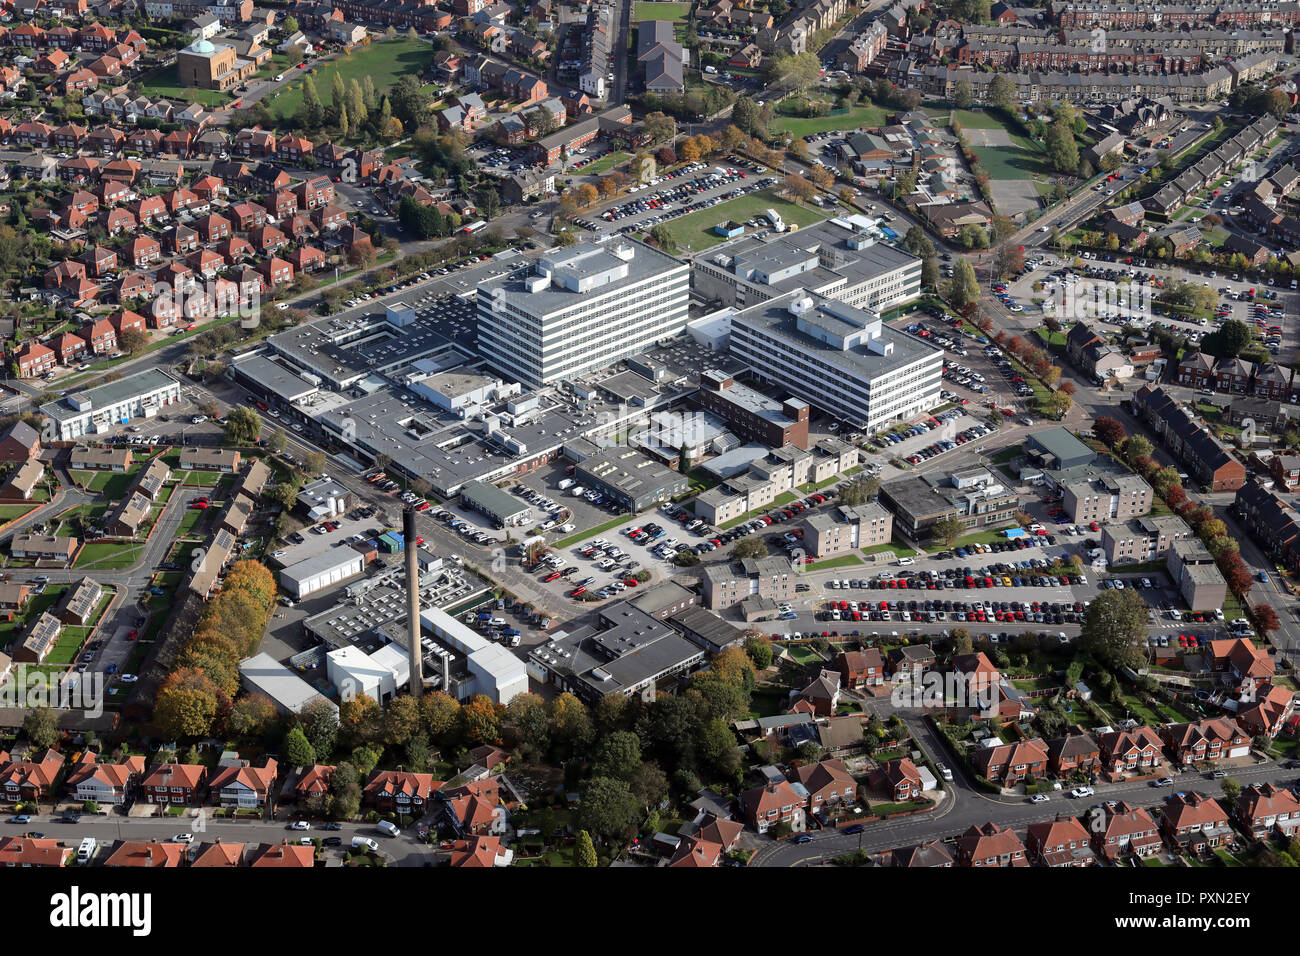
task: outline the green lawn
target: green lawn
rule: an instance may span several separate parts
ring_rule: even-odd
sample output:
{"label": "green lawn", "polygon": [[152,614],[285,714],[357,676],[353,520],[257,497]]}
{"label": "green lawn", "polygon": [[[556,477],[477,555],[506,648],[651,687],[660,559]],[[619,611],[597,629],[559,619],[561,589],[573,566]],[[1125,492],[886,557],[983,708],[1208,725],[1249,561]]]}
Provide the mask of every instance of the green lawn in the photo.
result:
{"label": "green lawn", "polygon": [[689,13],[691,4],[686,2],[643,2],[639,0],[634,4],[633,15],[633,23],[652,20],[660,20],[675,21],[685,19]]}
{"label": "green lawn", "polygon": [[799,137],[831,131],[878,127],[886,123],[886,109],[872,105],[860,106],[846,112],[819,117],[781,117],[775,121],[775,129]]}
{"label": "green lawn", "polygon": [[984,110],[964,110],[958,109],[952,111],[951,117],[965,129],[1004,129],[1004,122],[991,113]]}
{"label": "green lawn", "polygon": [[588,529],[579,532],[557,541],[553,546],[557,550],[625,524],[630,525],[635,522],[635,515],[624,515]]}
{"label": "green lawn", "polygon": [[143,79],[139,85],[141,94],[152,97],[163,97],[199,103],[209,107],[218,107],[229,103],[232,95],[219,91],[184,87],[180,85],[177,66],[173,64],[154,73]]}
{"label": "green lawn", "polygon": [[[395,83],[399,77],[409,74],[416,75],[422,74],[436,52],[434,47],[423,39],[415,40],[402,36],[373,43],[323,65],[317,66],[312,77],[319,97],[325,106],[332,105],[332,76],[338,72],[346,84],[369,74],[377,92],[381,94]],[[273,113],[283,119],[293,118],[302,102],[302,79],[287,86],[271,100],[269,107]]]}
{"label": "green lawn", "polygon": [[975,544],[989,544],[995,541],[1001,540],[1005,540],[1004,529],[982,531],[960,538],[954,543],[952,547],[960,547]]}
{"label": "green lawn", "polygon": [[574,172],[584,175],[594,175],[603,174],[615,166],[628,160],[632,154],[615,150],[603,156],[582,169]]}
{"label": "green lawn", "polygon": [[775,498],[772,505],[749,512],[718,525],[719,530],[728,530],[755,518],[766,514],[774,508],[785,505],[795,500],[797,496],[792,492],[785,492]]}
{"label": "green lawn", "polygon": [[178,527],[177,533],[177,537],[185,537],[193,533],[196,526],[206,513],[205,510],[187,508]]}
{"label": "green lawn", "polygon": [[181,479],[181,484],[185,485],[209,487],[215,486],[223,476],[222,473],[213,471],[189,471],[183,473]]}
{"label": "green lawn", "polygon": [[100,471],[90,471],[72,472],[72,477],[83,484],[87,491],[100,492],[111,501],[121,500],[134,483],[138,472],[143,465],[143,461],[124,472]]}
{"label": "green lawn", "polygon": [[143,550],[144,544],[125,546],[120,544],[92,542],[83,546],[73,566],[80,570],[107,570],[128,568],[138,561]]}
{"label": "green lawn", "polygon": [[774,187],[737,198],[705,210],[690,214],[665,224],[678,246],[685,250],[700,251],[722,242],[723,238],[713,231],[714,226],[731,220],[742,222],[763,214],[768,207],[773,209],[788,223],[802,227],[825,219],[827,214],[814,208],[800,206],[778,196]]}
{"label": "green lawn", "polygon": [[838,557],[816,562],[807,566],[806,571],[816,571],[829,570],[835,568],[862,565],[862,558],[857,553],[850,553]]}
{"label": "green lawn", "polygon": [[899,557],[912,557],[916,554],[915,550],[906,547],[900,544],[891,541],[890,543],[882,544],[862,549],[862,555],[871,555],[888,551],[893,553]]}
{"label": "green lawn", "polygon": [[6,524],[21,518],[25,516],[40,505],[37,504],[25,505],[14,504],[16,505],[0,505],[0,525]]}

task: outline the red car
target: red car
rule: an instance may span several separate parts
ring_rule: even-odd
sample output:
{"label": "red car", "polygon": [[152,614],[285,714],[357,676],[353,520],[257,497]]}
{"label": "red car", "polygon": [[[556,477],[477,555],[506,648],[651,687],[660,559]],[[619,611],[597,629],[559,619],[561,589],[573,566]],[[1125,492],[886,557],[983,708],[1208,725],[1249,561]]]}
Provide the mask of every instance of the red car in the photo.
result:
{"label": "red car", "polygon": [[553,571],[544,577],[543,581],[548,583],[553,581],[557,579],[561,576],[559,571]]}
{"label": "red car", "polygon": [[587,589],[585,586],[580,586],[572,590],[569,596],[576,597],[586,593]]}
{"label": "red car", "polygon": [[638,580],[630,577],[623,579],[623,583],[628,587],[637,587],[639,584]]}
{"label": "red car", "polygon": [[197,510],[205,510],[209,507],[209,503],[204,501],[196,501],[191,503],[190,508]]}

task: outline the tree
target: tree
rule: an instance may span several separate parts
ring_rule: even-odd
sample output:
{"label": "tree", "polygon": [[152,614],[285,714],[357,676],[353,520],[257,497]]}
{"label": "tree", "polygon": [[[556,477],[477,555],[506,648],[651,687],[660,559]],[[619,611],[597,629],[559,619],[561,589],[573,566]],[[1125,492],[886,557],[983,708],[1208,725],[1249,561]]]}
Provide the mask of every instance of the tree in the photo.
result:
{"label": "tree", "polygon": [[308,75],[303,79],[302,94],[302,101],[299,107],[296,117],[298,125],[308,130],[318,129],[324,123],[325,111],[321,102],[312,77]]}
{"label": "tree", "polygon": [[275,719],[275,711],[273,702],[263,694],[251,694],[241,698],[235,702],[226,718],[226,725],[231,732],[243,736],[253,736],[258,734]]}
{"label": "tree", "polygon": [[461,731],[466,741],[474,746],[489,744],[497,745],[500,741],[500,716],[497,707],[490,698],[480,694],[461,707],[460,716]]}
{"label": "tree", "polygon": [[387,706],[384,713],[382,725],[383,741],[390,746],[404,744],[420,731],[423,721],[418,700],[408,695],[401,695],[393,699]]}
{"label": "tree", "polygon": [[658,224],[651,229],[650,235],[655,241],[661,250],[669,254],[675,253],[677,249],[677,245],[670,229],[664,224]]}
{"label": "tree", "polygon": [[1124,440],[1120,449],[1122,456],[1127,463],[1132,466],[1141,458],[1150,457],[1153,450],[1153,445],[1149,440],[1140,435],[1133,435]]}
{"label": "tree", "polygon": [[732,121],[739,130],[752,136],[763,138],[766,132],[761,121],[761,109],[751,97],[747,96],[739,97],[733,106]]}
{"label": "tree", "polygon": [[979,284],[972,265],[967,259],[963,258],[958,260],[951,286],[950,299],[955,308],[959,310],[978,301],[979,293]]}
{"label": "tree", "polygon": [[598,865],[597,854],[590,834],[586,829],[579,831],[574,850],[574,867],[593,868]]}
{"label": "tree", "polygon": [[60,739],[61,735],[57,727],[57,715],[49,706],[30,708],[23,718],[23,733],[38,748],[46,749],[54,746]]}
{"label": "tree", "polygon": [[768,556],[768,548],[759,537],[747,537],[740,541],[733,550],[733,555],[736,559],[755,558],[760,558]]}
{"label": "tree", "polygon": [[596,760],[592,769],[593,775],[629,780],[640,767],[642,760],[640,740],[636,734],[625,731],[617,731],[605,737],[598,748]]}
{"label": "tree", "polygon": [[1273,607],[1269,605],[1257,605],[1253,609],[1256,625],[1261,634],[1267,637],[1281,628],[1279,617]]}
{"label": "tree", "polygon": [[267,438],[267,449],[274,454],[279,454],[284,452],[287,442],[287,437],[286,433],[282,427],[277,427]]}
{"label": "tree", "polygon": [[1107,416],[1101,416],[1094,421],[1093,431],[1097,438],[1109,448],[1115,449],[1128,437],[1124,426],[1117,420]]}
{"label": "tree", "polygon": [[655,111],[647,114],[643,122],[643,130],[649,138],[651,143],[655,144],[671,140],[677,135],[677,128],[675,119],[662,112]]}
{"label": "tree", "polygon": [[1232,777],[1227,777],[1221,780],[1220,786],[1225,800],[1228,806],[1224,808],[1230,810],[1237,800],[1241,792],[1242,787],[1239,781]]}
{"label": "tree", "polygon": [[637,801],[625,782],[607,777],[592,777],[583,789],[578,811],[578,821],[580,826],[603,843],[618,842],[631,836],[635,829],[639,809]]}
{"label": "tree", "polygon": [[232,442],[241,443],[253,443],[260,434],[262,426],[262,420],[256,411],[248,406],[236,405],[230,408],[223,427],[226,438]]}
{"label": "tree", "polygon": [[958,234],[958,241],[965,249],[983,249],[988,247],[989,241],[987,232],[981,227],[972,223],[967,223],[960,227]]}
{"label": "tree", "polygon": [[320,761],[328,760],[334,749],[339,729],[338,717],[333,707],[327,701],[316,699],[303,706],[299,713],[299,720],[306,738]]}
{"label": "tree", "polygon": [[1202,350],[1221,359],[1230,359],[1238,357],[1252,342],[1253,337],[1250,329],[1242,320],[1228,319],[1216,330],[1205,337],[1202,343]]}
{"label": "tree", "polygon": [[808,53],[798,54],[778,54],[767,59],[767,73],[769,85],[780,89],[799,92],[805,91],[817,82],[822,71],[820,62],[815,54]]}
{"label": "tree", "polygon": [[346,98],[347,115],[351,124],[358,129],[367,121],[368,113],[363,92],[360,83],[354,78],[348,84]]}
{"label": "tree", "polygon": [[957,81],[954,87],[954,104],[957,109],[964,110],[970,109],[974,102],[973,89],[971,84],[968,80],[962,79]]}
{"label": "tree", "polygon": [[943,542],[945,548],[951,548],[966,530],[965,524],[956,515],[950,515],[936,521],[931,529],[933,536]]}
{"label": "tree", "polygon": [[300,27],[295,17],[289,16],[283,21],[282,28],[286,36],[290,36],[299,31]]}
{"label": "tree", "polygon": [[817,194],[817,189],[809,180],[797,173],[789,173],[786,178],[786,192],[798,202],[807,202]]}
{"label": "tree", "polygon": [[1018,275],[1024,269],[1024,259],[1023,246],[1013,243],[1006,243],[998,248],[995,261],[995,267],[1000,279]]}
{"label": "tree", "polygon": [[300,727],[293,727],[286,736],[284,742],[285,754],[291,767],[310,767],[316,763],[316,755],[314,750]]}
{"label": "tree", "polygon": [[989,82],[988,97],[989,104],[995,108],[1009,112],[1015,111],[1016,105],[1016,90],[1014,82],[1004,74],[999,73]]}
{"label": "tree", "polygon": [[156,695],[153,720],[167,737],[178,738],[202,737],[210,735],[218,709],[219,691],[200,669],[180,668],[164,681]]}
{"label": "tree", "polygon": [[1045,143],[1045,147],[1049,161],[1058,172],[1075,173],[1079,166],[1079,152],[1073,128],[1062,120],[1056,120],[1048,129]]}
{"label": "tree", "polygon": [[119,335],[117,341],[121,349],[128,354],[135,354],[147,346],[149,341],[148,335],[140,329],[134,328],[127,328]]}
{"label": "tree", "polygon": [[1063,420],[1073,406],[1073,400],[1070,395],[1060,391],[1050,392],[1043,402],[1044,413],[1054,420]]}
{"label": "tree", "polygon": [[1139,642],[1146,632],[1148,607],[1135,589],[1104,591],[1094,598],[1085,611],[1079,643],[1080,649],[1093,655],[1100,663],[1114,669],[1126,666],[1136,666],[1140,661]]}
{"label": "tree", "polygon": [[361,771],[354,763],[342,762],[336,766],[330,777],[328,787],[327,814],[335,820],[346,820],[355,817],[360,810],[362,791],[360,783]]}
{"label": "tree", "polygon": [[745,649],[757,670],[764,670],[770,666],[774,656],[770,640],[765,635],[759,634],[746,638]]}
{"label": "tree", "polygon": [[430,738],[440,746],[448,746],[458,729],[460,721],[459,716],[461,706],[455,698],[442,691],[424,694],[420,702],[421,714]]}
{"label": "tree", "polygon": [[937,257],[933,255],[925,257],[922,261],[921,284],[924,288],[933,290],[938,288],[940,277]]}
{"label": "tree", "polygon": [[324,453],[317,451],[313,451],[306,454],[304,458],[304,470],[309,476],[314,477],[319,476],[325,468],[326,460]]}

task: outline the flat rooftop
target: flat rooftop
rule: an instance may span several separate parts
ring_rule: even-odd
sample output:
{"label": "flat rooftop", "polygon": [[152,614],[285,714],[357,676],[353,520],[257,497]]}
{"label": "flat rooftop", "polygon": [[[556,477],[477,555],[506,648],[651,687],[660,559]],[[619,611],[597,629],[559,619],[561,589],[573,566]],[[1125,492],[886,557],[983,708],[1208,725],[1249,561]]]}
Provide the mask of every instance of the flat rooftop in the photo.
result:
{"label": "flat rooftop", "polygon": [[289,404],[303,400],[318,391],[318,386],[309,382],[280,363],[261,355],[254,355],[236,363],[237,370],[249,379],[258,383],[282,401]]}
{"label": "flat rooftop", "polygon": [[[39,408],[42,413],[58,421],[66,421],[134,400],[143,395],[172,386],[180,387],[179,381],[161,369],[149,369],[118,380],[75,392],[56,401],[44,404]],[[82,407],[75,407],[70,403],[74,398]]]}
{"label": "flat rooftop", "polygon": [[[940,348],[886,326],[881,327],[879,341],[892,345],[892,354],[882,355],[872,351],[866,345],[856,345],[842,351],[798,329],[798,319],[823,327],[838,335],[851,334],[861,330],[821,307],[830,301],[821,296],[800,291],[787,294],[738,312],[732,319],[733,331],[738,327],[749,327],[768,338],[811,356],[831,367],[869,381],[922,360],[943,355]],[[809,295],[814,303],[814,309],[797,316],[788,311],[792,302]],[[870,321],[870,314],[859,310],[851,310],[862,313],[864,323]],[[838,312],[848,310],[842,303],[835,303]]]}

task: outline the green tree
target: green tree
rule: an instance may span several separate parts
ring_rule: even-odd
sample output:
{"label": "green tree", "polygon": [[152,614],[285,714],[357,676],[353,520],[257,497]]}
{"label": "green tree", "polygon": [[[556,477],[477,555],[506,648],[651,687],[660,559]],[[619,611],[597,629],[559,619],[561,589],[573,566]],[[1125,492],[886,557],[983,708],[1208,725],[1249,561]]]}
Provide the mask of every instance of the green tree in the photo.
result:
{"label": "green tree", "polygon": [[61,735],[57,727],[57,717],[54,711],[48,706],[29,709],[23,719],[23,733],[34,746],[41,748],[51,748],[60,740]]}
{"label": "green tree", "polygon": [[624,731],[617,731],[605,737],[599,745],[592,775],[629,780],[640,767],[642,761],[640,741],[636,734]]}
{"label": "green tree", "polygon": [[990,80],[988,91],[988,103],[995,108],[1010,112],[1015,110],[1017,103],[1017,94],[1014,82],[1004,74],[999,73]]}
{"label": "green tree", "polygon": [[1103,591],[1091,601],[1085,612],[1079,643],[1080,650],[1093,655],[1102,664],[1115,669],[1125,666],[1136,666],[1143,658],[1138,648],[1141,637],[1145,635],[1148,608],[1135,589]]}
{"label": "green tree", "polygon": [[1079,168],[1079,152],[1073,128],[1062,120],[1056,120],[1048,129],[1045,143],[1045,147],[1049,162],[1058,172],[1073,173]]}
{"label": "green tree", "polygon": [[383,718],[383,741],[390,746],[403,744],[410,740],[421,729],[423,722],[419,702],[409,695],[402,695],[394,698],[386,707]]}
{"label": "green tree", "polygon": [[657,224],[650,230],[650,235],[662,251],[671,255],[677,251],[677,245],[670,228],[665,224]]}
{"label": "green tree", "polygon": [[747,537],[740,541],[733,550],[733,556],[737,559],[767,557],[769,552],[766,544],[759,537]]}
{"label": "green tree", "polygon": [[746,638],[745,648],[757,670],[764,670],[771,665],[774,655],[771,642],[762,634]]}
{"label": "green tree", "polygon": [[285,753],[290,766],[295,767],[310,767],[316,763],[316,755],[314,750],[300,727],[295,726],[286,735],[284,743]]}
{"label": "green tree", "polygon": [[966,532],[966,526],[956,515],[950,515],[936,521],[931,529],[935,538],[943,543],[945,548],[951,548],[956,541]]}
{"label": "green tree", "polygon": [[302,101],[296,117],[298,125],[307,130],[316,130],[324,123],[325,111],[321,102],[312,77],[309,75],[304,77],[302,89]]}
{"label": "green tree", "polygon": [[960,258],[957,263],[951,285],[950,299],[954,307],[959,310],[978,301],[979,293],[979,284],[972,264],[966,258]]}
{"label": "green tree", "polygon": [[1230,359],[1238,357],[1252,342],[1253,336],[1249,327],[1239,319],[1227,319],[1217,330],[1205,336],[1201,346],[1203,351],[1222,359]]}
{"label": "green tree", "polygon": [[318,760],[323,761],[328,760],[334,749],[337,740],[339,725],[336,711],[327,701],[316,699],[303,706],[299,714],[299,720],[306,738],[315,752]]}
{"label": "green tree", "polygon": [[290,16],[283,20],[282,27],[283,32],[286,37],[298,32],[300,28],[298,22],[295,17]]}
{"label": "green tree", "polygon": [[937,289],[939,284],[940,276],[937,257],[933,255],[924,258],[922,261],[921,284],[923,288],[932,289]]}
{"label": "green tree", "polygon": [[226,438],[234,443],[253,443],[260,434],[262,426],[262,420],[256,411],[248,406],[236,405],[230,408],[223,427]]}
{"label": "green tree", "polygon": [[578,834],[574,850],[574,866],[585,868],[593,868],[597,866],[597,854],[590,834],[585,830],[581,830]]}
{"label": "green tree", "polygon": [[637,800],[624,781],[606,777],[594,777],[589,779],[583,789],[578,811],[578,822],[581,827],[603,843],[618,842],[630,837],[635,831],[639,810]]}
{"label": "green tree", "polygon": [[360,83],[354,78],[348,84],[346,102],[348,116],[351,123],[358,129],[366,122],[368,114]]}
{"label": "green tree", "polygon": [[335,820],[346,820],[354,818],[360,810],[362,791],[360,783],[361,771],[354,763],[342,762],[336,766],[330,777],[328,790],[327,811],[330,817]]}
{"label": "green tree", "polygon": [[970,109],[974,102],[973,89],[969,80],[962,79],[957,81],[954,87],[954,103],[957,109],[966,110]]}

